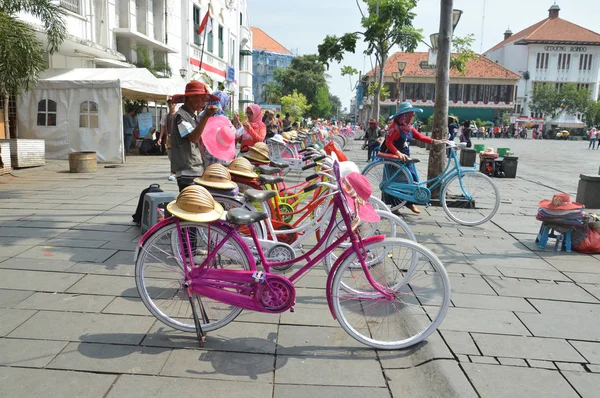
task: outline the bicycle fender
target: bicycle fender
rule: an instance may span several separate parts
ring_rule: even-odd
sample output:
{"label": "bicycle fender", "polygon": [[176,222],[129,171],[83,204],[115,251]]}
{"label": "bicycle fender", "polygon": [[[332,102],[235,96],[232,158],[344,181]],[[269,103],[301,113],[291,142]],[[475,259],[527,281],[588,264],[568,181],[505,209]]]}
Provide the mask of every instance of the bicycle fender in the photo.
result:
{"label": "bicycle fender", "polygon": [[169,217],[154,225],[144,233],[144,234],[140,239],[136,247],[134,254],[134,264],[137,260],[139,251],[147,239],[159,229],[166,225],[167,225],[176,221],[176,217]]}
{"label": "bicycle fender", "polygon": [[[353,251],[353,247],[351,246],[344,251],[341,256],[339,256],[329,273],[327,281],[326,295],[329,308],[333,318],[337,319],[333,308],[331,292],[332,286],[333,277],[335,276],[335,273],[344,259]],[[378,236],[373,236],[363,239],[364,246],[371,243],[376,243],[385,240],[385,235],[376,235]]]}

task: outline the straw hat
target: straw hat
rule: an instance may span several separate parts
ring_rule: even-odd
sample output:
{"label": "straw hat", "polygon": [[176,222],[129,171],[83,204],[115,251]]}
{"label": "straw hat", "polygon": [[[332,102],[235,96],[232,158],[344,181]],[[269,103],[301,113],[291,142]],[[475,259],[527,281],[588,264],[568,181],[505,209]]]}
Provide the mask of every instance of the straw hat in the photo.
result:
{"label": "straw hat", "polygon": [[192,185],[183,189],[175,200],[169,203],[167,207],[168,212],[177,217],[184,220],[194,222],[209,222],[214,221],[222,217],[224,210],[222,206],[214,200],[211,194],[203,187],[196,185]]}
{"label": "straw hat", "polygon": [[245,158],[240,157],[233,160],[228,167],[228,171],[232,174],[238,176],[254,179],[258,178],[258,174],[254,172],[254,169],[251,163]]}
{"label": "straw hat", "polygon": [[248,152],[243,156],[246,158],[252,160],[256,162],[265,163],[270,163],[269,150],[268,145],[262,142],[257,142],[251,147],[250,147]]}
{"label": "straw hat", "polygon": [[585,206],[579,203],[571,201],[570,195],[566,194],[555,194],[551,200],[543,200],[539,202],[538,206],[543,209],[550,210],[576,210],[581,209]]}
{"label": "straw hat", "polygon": [[223,165],[219,164],[212,164],[205,168],[203,175],[201,177],[194,179],[194,183],[208,187],[219,189],[225,189],[230,190],[236,188],[237,184],[231,181],[231,176],[229,172]]}
{"label": "straw hat", "polygon": [[292,139],[292,134],[289,132],[285,132],[281,133],[282,138],[289,141],[290,140]]}

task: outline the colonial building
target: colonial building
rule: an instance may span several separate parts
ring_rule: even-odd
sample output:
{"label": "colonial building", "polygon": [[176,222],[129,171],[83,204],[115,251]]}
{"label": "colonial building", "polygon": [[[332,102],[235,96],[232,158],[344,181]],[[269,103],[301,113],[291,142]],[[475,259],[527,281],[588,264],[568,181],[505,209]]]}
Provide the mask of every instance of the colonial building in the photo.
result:
{"label": "colonial building", "polygon": [[290,64],[294,54],[258,27],[252,27],[253,43],[252,57],[253,71],[253,87],[254,99],[256,103],[263,104],[268,103],[267,99],[264,94],[264,85],[273,81],[273,73],[276,68],[287,68]]}
{"label": "colonial building", "polygon": [[[473,59],[467,61],[466,72],[462,74],[454,70],[450,70],[449,105],[449,113],[463,119],[479,119],[499,122],[502,112],[512,112],[514,105],[514,99],[516,92],[516,85],[520,76],[506,68],[478,55]],[[385,117],[394,114],[399,101],[408,101],[417,107],[421,108],[425,111],[417,116],[421,119],[425,119],[432,115],[434,106],[436,69],[428,64],[428,53],[423,52],[407,53],[398,52],[389,57],[384,68],[384,85],[388,87],[391,96],[380,101],[380,115]],[[359,110],[359,121],[364,121],[373,103],[373,98],[367,96],[367,87],[375,82],[375,70],[371,70],[362,79],[357,91],[357,103]],[[405,67],[400,76],[398,63],[405,63]]]}
{"label": "colonial building", "polygon": [[575,83],[580,88],[589,90],[593,99],[597,99],[599,92],[600,70],[600,34],[565,20],[559,17],[560,7],[555,3],[548,11],[548,17],[514,34],[509,29],[503,34],[505,39],[484,53],[490,60],[498,63],[523,76],[518,85],[517,105],[516,114],[531,117],[539,117],[544,115],[534,114],[529,108],[528,100],[531,96],[533,88],[537,83],[554,83],[558,88],[565,83]]}

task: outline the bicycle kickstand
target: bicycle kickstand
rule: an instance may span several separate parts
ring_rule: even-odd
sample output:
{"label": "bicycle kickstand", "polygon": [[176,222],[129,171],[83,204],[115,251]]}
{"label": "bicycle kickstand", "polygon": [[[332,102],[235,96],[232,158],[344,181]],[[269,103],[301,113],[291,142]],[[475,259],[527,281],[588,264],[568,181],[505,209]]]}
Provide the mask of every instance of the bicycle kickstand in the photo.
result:
{"label": "bicycle kickstand", "polygon": [[[193,295],[188,295],[188,296],[192,310],[196,332],[200,348],[203,347],[206,340],[206,333],[202,329],[201,324],[195,304],[194,305]],[[207,319],[207,315],[201,303],[199,302],[202,313],[203,320]]]}

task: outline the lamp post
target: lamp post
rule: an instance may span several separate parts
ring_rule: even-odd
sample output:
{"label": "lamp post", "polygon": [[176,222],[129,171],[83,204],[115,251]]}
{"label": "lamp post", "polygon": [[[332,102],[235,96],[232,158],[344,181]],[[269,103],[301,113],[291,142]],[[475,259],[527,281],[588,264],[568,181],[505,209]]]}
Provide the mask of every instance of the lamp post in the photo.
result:
{"label": "lamp post", "polygon": [[187,74],[187,69],[182,67],[179,71],[180,75],[182,79],[186,79],[185,78]]}
{"label": "lamp post", "polygon": [[[435,101],[434,105],[432,138],[436,140],[441,140],[446,138],[448,133],[447,129],[448,111],[449,78],[452,34],[462,15],[462,10],[453,10],[453,0],[441,0],[440,26],[438,34],[431,35],[432,43],[436,50],[436,68]],[[428,179],[436,177],[442,173],[445,159],[445,149],[443,145],[432,145],[429,156],[428,175]],[[433,197],[439,197],[439,188],[431,192]]]}
{"label": "lamp post", "polygon": [[400,61],[397,63],[398,67],[398,72],[393,72],[392,77],[396,80],[397,84],[397,107],[396,112],[398,112],[398,108],[401,100],[401,81],[404,71],[406,67],[406,62],[404,61]]}

